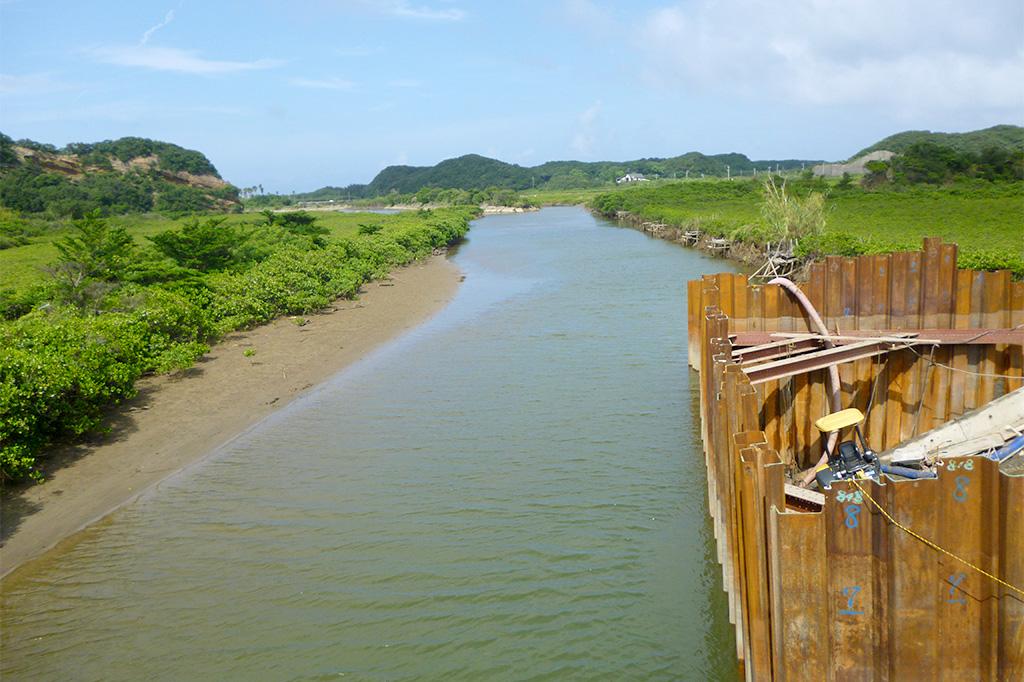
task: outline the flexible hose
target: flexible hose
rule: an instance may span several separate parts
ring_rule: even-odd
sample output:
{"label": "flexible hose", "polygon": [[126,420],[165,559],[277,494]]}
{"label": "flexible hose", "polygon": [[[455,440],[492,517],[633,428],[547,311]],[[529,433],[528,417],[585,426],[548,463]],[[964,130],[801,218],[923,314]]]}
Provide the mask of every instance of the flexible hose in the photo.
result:
{"label": "flexible hose", "polygon": [[928,479],[937,478],[936,472],[913,469],[912,468],[895,465],[888,465],[884,464],[880,467],[883,473],[897,475],[907,478],[914,479]]}
{"label": "flexible hose", "polygon": [[[827,339],[829,332],[823,321],[811,302],[795,283],[785,277],[777,277],[768,282],[768,284],[777,284],[781,286],[794,296],[808,315],[822,337],[826,337],[824,341],[826,348],[831,348],[835,345]],[[830,365],[829,370],[829,377],[832,390],[831,394],[832,412],[837,412],[841,410],[841,387],[838,369],[836,365]],[[826,453],[833,453],[839,434],[837,430],[829,434],[826,449]]]}

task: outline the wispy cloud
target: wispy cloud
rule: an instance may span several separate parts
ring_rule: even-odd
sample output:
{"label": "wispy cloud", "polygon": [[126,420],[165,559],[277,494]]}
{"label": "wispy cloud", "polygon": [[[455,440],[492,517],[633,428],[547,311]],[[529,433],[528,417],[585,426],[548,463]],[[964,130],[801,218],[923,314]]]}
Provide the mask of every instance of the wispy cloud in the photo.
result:
{"label": "wispy cloud", "polygon": [[361,6],[367,10],[405,19],[440,22],[457,22],[466,18],[466,12],[460,8],[449,5],[445,6],[439,6],[435,4],[415,3],[408,0],[341,0],[342,5],[354,5]]}
{"label": "wispy cloud", "polygon": [[572,139],[571,146],[574,151],[582,156],[588,156],[593,153],[596,140],[596,124],[603,105],[599,99],[579,115],[577,130]]}
{"label": "wispy cloud", "polygon": [[423,82],[416,79],[397,79],[389,82],[390,87],[398,88],[413,89],[423,87]]}
{"label": "wispy cloud", "polygon": [[94,48],[88,51],[93,58],[103,63],[156,70],[202,75],[214,75],[273,68],[284,64],[281,60],[263,58],[250,61],[217,60],[201,57],[196,51],[172,48],[138,45],[134,46],[113,46]]}
{"label": "wispy cloud", "polygon": [[140,40],[140,45],[145,45],[156,31],[166,26],[173,21],[175,14],[174,10],[170,9],[167,13],[164,19],[156,25],[145,31]]}
{"label": "wispy cloud", "polygon": [[399,17],[435,21],[462,21],[467,14],[461,9],[452,7],[446,8],[439,8],[426,5],[413,5],[403,0],[395,0],[385,3],[385,8],[388,13]]}
{"label": "wispy cloud", "polygon": [[8,96],[32,96],[79,89],[78,86],[55,79],[50,73],[36,73],[19,75],[9,74],[0,74],[0,94]]}
{"label": "wispy cloud", "polygon": [[318,89],[337,90],[350,90],[356,85],[352,81],[336,77],[330,77],[321,79],[301,78],[294,78],[289,81],[291,85],[299,87]]}
{"label": "wispy cloud", "polygon": [[179,119],[194,120],[196,116],[223,116],[235,119],[253,114],[248,109],[237,107],[205,106],[170,106],[133,100],[115,100],[89,105],[15,112],[9,119],[13,123],[65,122],[70,121],[111,121],[121,123],[136,123],[144,121]]}

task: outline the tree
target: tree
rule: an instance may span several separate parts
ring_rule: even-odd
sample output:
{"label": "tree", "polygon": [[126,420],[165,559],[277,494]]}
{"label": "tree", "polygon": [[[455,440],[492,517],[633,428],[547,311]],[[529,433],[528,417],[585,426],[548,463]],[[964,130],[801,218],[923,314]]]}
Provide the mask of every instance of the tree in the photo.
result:
{"label": "tree", "polygon": [[133,239],[123,227],[112,227],[96,210],[73,223],[76,233],[57,241],[55,246],[60,254],[57,264],[48,270],[57,284],[60,296],[63,300],[83,308],[99,300],[106,293],[115,287],[131,263],[135,248]]}
{"label": "tree", "polygon": [[304,211],[277,213],[271,210],[267,209],[261,212],[268,226],[275,226],[297,235],[310,238],[314,245],[321,247],[326,246],[325,236],[330,234],[330,230],[316,223],[316,217]]}
{"label": "tree", "polygon": [[149,238],[160,252],[169,257],[183,267],[201,271],[221,270],[229,266],[233,261],[234,249],[242,243],[243,239],[236,229],[224,224],[225,218],[212,218],[202,221],[194,218],[177,231],[165,231]]}
{"label": "tree", "polygon": [[117,281],[130,263],[134,248],[134,242],[130,234],[122,227],[113,227],[101,217],[99,211],[94,211],[73,223],[76,233],[57,241],[55,246],[61,255],[57,263],[69,265],[73,264],[87,278],[106,281]]}

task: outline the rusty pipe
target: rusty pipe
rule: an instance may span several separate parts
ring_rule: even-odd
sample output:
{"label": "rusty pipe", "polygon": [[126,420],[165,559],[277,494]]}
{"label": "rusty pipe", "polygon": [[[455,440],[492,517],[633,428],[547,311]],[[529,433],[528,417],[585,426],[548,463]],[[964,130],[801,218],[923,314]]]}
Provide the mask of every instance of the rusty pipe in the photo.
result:
{"label": "rusty pipe", "polygon": [[[830,335],[822,319],[810,301],[797,285],[787,278],[777,277],[767,283],[781,286],[794,296],[808,315],[821,336],[825,338],[824,344],[827,348],[831,348],[835,345],[827,339]],[[836,412],[842,410],[841,399],[841,387],[838,369],[836,365],[830,365],[829,370],[829,378],[831,386],[831,411]],[[826,455],[834,450],[839,435],[838,432],[833,432],[829,435],[826,447]]]}

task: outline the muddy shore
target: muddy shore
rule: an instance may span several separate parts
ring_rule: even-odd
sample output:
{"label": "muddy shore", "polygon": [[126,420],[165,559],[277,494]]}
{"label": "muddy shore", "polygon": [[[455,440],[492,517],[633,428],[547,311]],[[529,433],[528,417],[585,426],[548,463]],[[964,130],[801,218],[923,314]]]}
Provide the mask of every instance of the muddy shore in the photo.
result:
{"label": "muddy shore", "polygon": [[138,383],[139,396],[112,410],[107,422],[109,433],[75,445],[57,448],[45,457],[46,483],[3,490],[0,561],[0,576],[6,575],[87,526],[103,518],[166,477],[215,450],[295,398],[402,333],[422,323],[446,305],[456,293],[462,275],[443,255],[435,257],[394,271],[389,278],[366,285],[358,301],[339,300],[323,312],[299,318],[281,318],[265,326],[229,335],[190,369],[180,374],[145,378]]}

